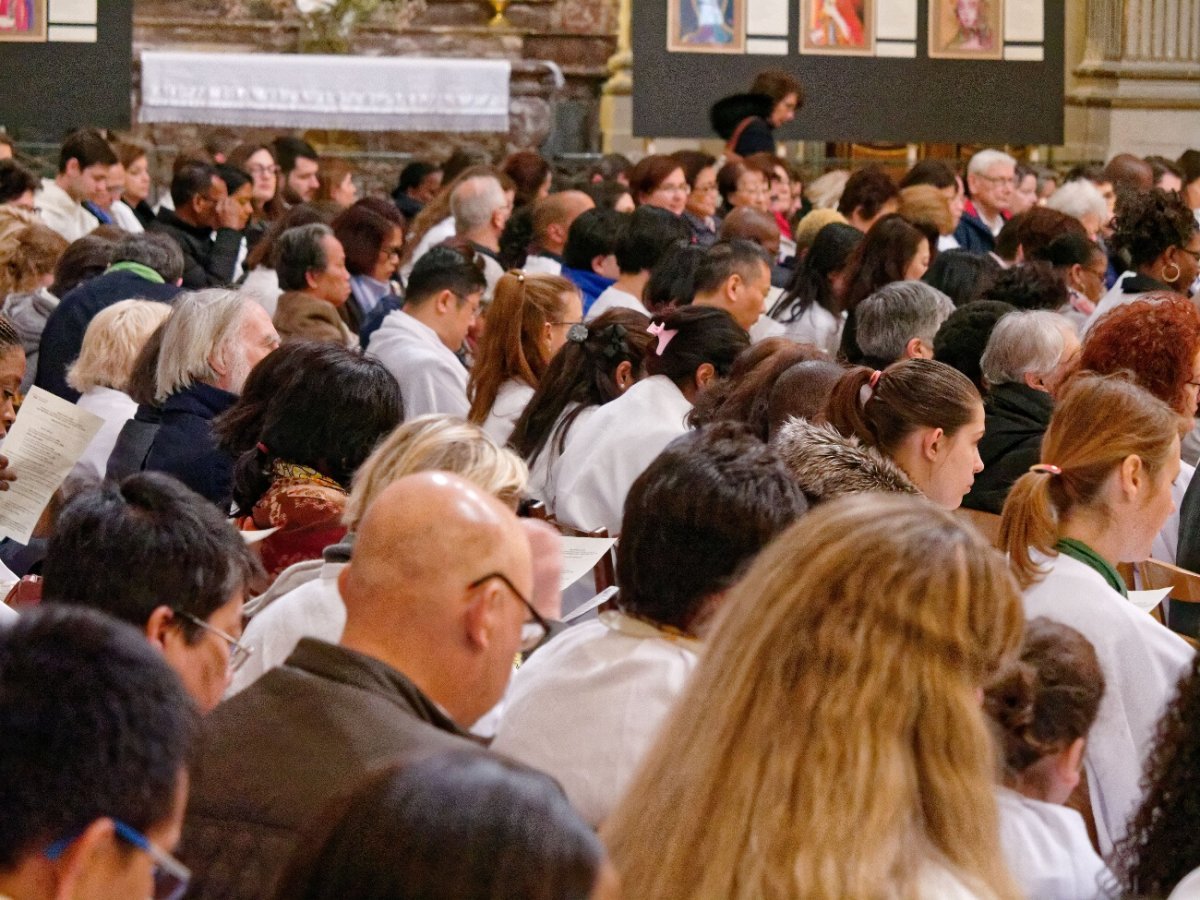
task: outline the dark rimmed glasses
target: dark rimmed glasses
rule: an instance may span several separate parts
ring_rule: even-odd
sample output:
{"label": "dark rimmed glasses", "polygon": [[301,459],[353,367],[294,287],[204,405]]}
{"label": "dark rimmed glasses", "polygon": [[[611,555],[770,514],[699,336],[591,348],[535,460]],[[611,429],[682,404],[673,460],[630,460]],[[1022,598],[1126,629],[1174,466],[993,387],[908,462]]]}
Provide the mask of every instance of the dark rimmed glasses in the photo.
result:
{"label": "dark rimmed glasses", "polygon": [[468,590],[474,590],[480,587],[491,579],[499,579],[526,608],[532,619],[522,624],[520,649],[524,654],[536,648],[550,634],[550,625],[544,617],[536,610],[532,604],[515,586],[507,576],[497,571],[486,574],[468,585]]}
{"label": "dark rimmed glasses", "polygon": [[229,646],[229,671],[236,672],[242,667],[252,654],[253,650],[222,630],[195,616],[182,610],[174,609],[173,614],[206,631],[211,633],[221,639]]}
{"label": "dark rimmed glasses", "polygon": [[[114,831],[119,838],[135,848],[149,855],[153,864],[153,900],[180,900],[186,891],[191,877],[191,871],[173,856],[155,845],[140,831],[118,820],[113,819]],[[45,856],[52,861],[57,860],[78,836],[57,840],[46,849]]]}

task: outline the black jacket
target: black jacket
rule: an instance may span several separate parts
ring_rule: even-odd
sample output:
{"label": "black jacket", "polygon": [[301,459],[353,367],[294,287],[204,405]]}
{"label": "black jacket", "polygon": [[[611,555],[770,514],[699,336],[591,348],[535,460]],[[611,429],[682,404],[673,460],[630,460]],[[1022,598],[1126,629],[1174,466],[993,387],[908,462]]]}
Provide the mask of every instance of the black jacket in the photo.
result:
{"label": "black jacket", "polygon": [[963,498],[963,506],[971,509],[1000,514],[1012,484],[1039,461],[1042,439],[1051,417],[1053,402],[1050,395],[1022,384],[1006,383],[992,388],[985,400],[985,434],[979,445],[979,453],[985,469],[977,475],[971,491]]}
{"label": "black jacket", "polygon": [[776,153],[776,146],[772,129],[767,120],[776,104],[770,95],[747,93],[728,96],[718,101],[710,108],[710,123],[717,134],[725,141],[729,141],[741,123],[749,119],[732,150],[738,155],[744,157],[760,152]]}
{"label": "black jacket", "polygon": [[306,637],[283,665],[269,671],[251,686],[219,706],[206,720],[193,777],[179,857],[195,873],[187,896],[196,900],[254,900],[271,896],[302,832],[314,824],[329,801],[355,787],[366,774],[392,761],[414,761],[441,751],[478,748],[444,713],[401,673],[375,658]]}
{"label": "black jacket", "polygon": [[145,461],[145,470],[162,472],[171,475],[227,512],[232,498],[232,480],[233,458],[218,447],[212,429],[212,420],[231,406],[238,399],[235,394],[204,384],[196,384],[169,396],[163,406],[161,423],[154,437]]}
{"label": "black jacket", "polygon": [[119,481],[144,469],[147,457],[161,423],[162,413],[161,408],[145,405],[139,405],[134,417],[125,422],[107,462],[105,478]]}
{"label": "black jacket", "polygon": [[242,240],[242,232],[227,228],[219,228],[215,234],[207,227],[190,225],[178,217],[175,212],[164,207],[159,210],[156,220],[149,226],[148,230],[168,235],[178,243],[183,253],[184,259],[183,287],[187,289],[200,289],[208,287],[222,287],[232,283]]}
{"label": "black jacket", "polygon": [[126,299],[141,299],[169,302],[181,291],[175,285],[151,282],[133,271],[109,271],[85,282],[68,292],[46,321],[39,346],[38,369],[34,384],[74,403],[81,395],[66,384],[66,369],[79,355],[85,331],[95,315],[109,306]]}

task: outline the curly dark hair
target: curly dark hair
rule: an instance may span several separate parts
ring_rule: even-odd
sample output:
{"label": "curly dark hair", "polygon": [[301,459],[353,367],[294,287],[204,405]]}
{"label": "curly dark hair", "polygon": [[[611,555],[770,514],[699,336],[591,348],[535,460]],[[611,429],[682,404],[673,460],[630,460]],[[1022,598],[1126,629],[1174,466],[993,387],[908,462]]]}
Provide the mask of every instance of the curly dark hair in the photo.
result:
{"label": "curly dark hair", "polygon": [[1147,294],[1137,301],[1114,308],[1098,320],[1088,332],[1079,361],[1080,368],[1109,375],[1121,371],[1131,372],[1138,384],[1181,414],[1190,417],[1193,411],[1188,385],[1194,380],[1193,365],[1200,348],[1200,314],[1190,300],[1181,295],[1165,291]]}
{"label": "curly dark hair", "polygon": [[1167,249],[1186,245],[1198,228],[1193,212],[1178,194],[1155,189],[1147,192],[1132,192],[1122,195],[1115,217],[1113,243],[1116,248],[1127,253],[1135,270],[1153,263]]}
{"label": "curly dark hair", "polygon": [[1034,261],[1005,270],[998,275],[993,285],[984,292],[982,299],[1007,303],[1024,310],[1057,310],[1068,301],[1069,294],[1065,281],[1048,262]]}
{"label": "curly dark hair", "polygon": [[1181,681],[1176,695],[1159,721],[1153,750],[1146,762],[1142,784],[1145,796],[1141,806],[1131,820],[1125,837],[1115,846],[1110,864],[1124,888],[1123,895],[1134,897],[1166,897],[1184,877],[1200,865],[1200,804],[1196,781],[1200,768],[1200,660],[1200,654],[1194,660],[1191,672]]}

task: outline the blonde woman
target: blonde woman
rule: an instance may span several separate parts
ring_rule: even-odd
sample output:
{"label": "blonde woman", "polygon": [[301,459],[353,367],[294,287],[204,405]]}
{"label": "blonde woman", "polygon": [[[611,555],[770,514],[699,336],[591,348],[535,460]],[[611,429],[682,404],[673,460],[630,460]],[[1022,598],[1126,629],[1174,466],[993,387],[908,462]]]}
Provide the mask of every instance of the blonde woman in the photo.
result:
{"label": "blonde woman", "polygon": [[1024,624],[1017,587],[1002,557],[950,513],[917,498],[872,493],[832,501],[810,513],[763,552],[726,601],[727,613],[654,748],[603,831],[621,877],[624,896],[646,900],[802,898],[1008,898],[1020,895],[1002,862],[993,784],[996,763],[980,703],[982,688],[1017,655]]}
{"label": "blonde woman", "polygon": [[503,444],[507,442],[519,417],[535,392],[552,359],[565,343],[571,326],[581,324],[583,319],[582,298],[574,284],[560,275],[529,275],[514,269],[498,280],[487,317],[487,327],[480,342],[468,383],[469,421],[482,426],[489,436]]}
{"label": "blonde woman", "polygon": [[141,300],[124,300],[104,309],[93,318],[84,334],[79,357],[69,368],[66,376],[67,384],[81,394],[77,406],[101,417],[104,423],[88,446],[73,472],[79,475],[104,476],[108,460],[124,425],[136,413],[138,405],[128,394],[129,379],[138,355],[152,334],[170,315],[171,307],[165,303]]}
{"label": "blonde woman", "polygon": [[246,614],[251,617],[241,642],[255,651],[245,665],[235,673],[230,695],[249,686],[269,669],[282,663],[302,637],[315,637],[332,642],[340,640],[346,613],[337,588],[337,576],[349,560],[355,531],[370,504],[385,488],[406,475],[436,469],[455,473],[515,509],[524,493],[529,474],[525,463],[514,453],[500,446],[478,427],[451,416],[426,415],[398,426],[357,470],[342,519],[348,530],[345,541],[325,549],[324,560],[301,563],[282,572],[268,592],[247,604]]}
{"label": "blonde woman", "polygon": [[1170,487],[1180,472],[1180,435],[1186,420],[1160,400],[1122,376],[1079,376],[1061,395],[1042,442],[1040,462],[1013,484],[1004,507],[1000,539],[1025,590],[1024,603],[1028,617],[1042,616],[1079,630],[1095,647],[1107,686],[1085,755],[1090,798],[1102,855],[1107,855],[1141,802],[1141,768],[1153,745],[1156,723],[1174,693],[1178,680],[1189,671],[1194,653],[1182,639],[1131,604],[1116,565],[1148,558],[1155,538],[1174,508]]}

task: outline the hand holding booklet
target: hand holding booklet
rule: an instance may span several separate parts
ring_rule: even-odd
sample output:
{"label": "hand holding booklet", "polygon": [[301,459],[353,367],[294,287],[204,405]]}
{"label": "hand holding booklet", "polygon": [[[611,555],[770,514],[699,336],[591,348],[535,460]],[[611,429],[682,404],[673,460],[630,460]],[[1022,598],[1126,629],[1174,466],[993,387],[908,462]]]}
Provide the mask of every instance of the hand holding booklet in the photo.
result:
{"label": "hand holding booklet", "polygon": [[8,470],[17,477],[0,496],[0,537],[9,537],[23,544],[28,542],[45,507],[76,464],[103,423],[100,417],[35,386],[26,397],[14,424],[4,441],[2,451],[8,460]]}

